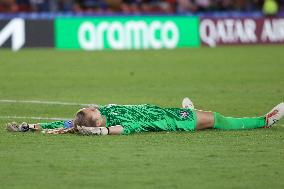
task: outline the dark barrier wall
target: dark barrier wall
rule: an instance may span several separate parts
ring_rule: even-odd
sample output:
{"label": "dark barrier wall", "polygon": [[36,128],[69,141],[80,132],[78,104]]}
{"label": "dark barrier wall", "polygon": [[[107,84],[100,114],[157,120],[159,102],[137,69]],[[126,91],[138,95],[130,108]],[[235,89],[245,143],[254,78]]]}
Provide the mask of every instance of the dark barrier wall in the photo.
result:
{"label": "dark barrier wall", "polygon": [[209,46],[213,47],[221,45],[251,44],[263,44],[280,43],[284,43],[284,18],[220,18],[204,17],[200,19],[200,24],[199,31],[202,45]]}
{"label": "dark barrier wall", "polygon": [[0,20],[0,47],[10,47],[14,50],[18,50],[24,47],[49,47],[54,48],[54,37],[55,39],[54,30],[54,20],[25,20],[20,18],[16,18],[11,20]]}

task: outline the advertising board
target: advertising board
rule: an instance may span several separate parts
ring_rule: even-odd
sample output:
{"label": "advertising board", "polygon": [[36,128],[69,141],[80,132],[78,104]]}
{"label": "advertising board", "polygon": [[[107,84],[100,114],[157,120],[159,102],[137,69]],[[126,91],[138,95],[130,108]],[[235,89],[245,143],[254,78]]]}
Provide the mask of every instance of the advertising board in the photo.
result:
{"label": "advertising board", "polygon": [[196,17],[175,16],[171,17],[145,17],[115,17],[93,18],[62,18],[56,19],[55,27],[56,39],[56,48],[61,49],[78,49],[91,50],[114,49],[160,49],[162,48],[171,49],[179,47],[195,47],[200,45],[199,37],[198,33],[199,19]]}
{"label": "advertising board", "polygon": [[0,47],[10,48],[15,51],[19,50],[24,47],[41,47],[39,48],[48,47],[54,47],[54,20],[25,20],[21,18],[15,18],[10,20],[0,20]]}
{"label": "advertising board", "polygon": [[284,43],[284,18],[229,18],[222,18],[202,17],[200,23],[199,32],[202,45],[213,47],[220,45],[225,45],[248,44],[271,44]]}

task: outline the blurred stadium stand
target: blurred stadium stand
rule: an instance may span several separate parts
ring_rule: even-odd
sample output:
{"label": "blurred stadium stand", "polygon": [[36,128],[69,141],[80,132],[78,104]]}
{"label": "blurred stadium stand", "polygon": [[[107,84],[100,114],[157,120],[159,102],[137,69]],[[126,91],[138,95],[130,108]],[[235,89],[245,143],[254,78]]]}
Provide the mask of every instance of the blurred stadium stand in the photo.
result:
{"label": "blurred stadium stand", "polygon": [[266,1],[277,3],[277,12],[283,13],[284,9],[284,0],[0,0],[0,13],[72,13],[79,14],[77,13],[90,14],[140,14],[179,14],[190,13],[195,14],[199,13],[226,12],[239,12],[243,13],[256,12],[262,12],[264,3]]}

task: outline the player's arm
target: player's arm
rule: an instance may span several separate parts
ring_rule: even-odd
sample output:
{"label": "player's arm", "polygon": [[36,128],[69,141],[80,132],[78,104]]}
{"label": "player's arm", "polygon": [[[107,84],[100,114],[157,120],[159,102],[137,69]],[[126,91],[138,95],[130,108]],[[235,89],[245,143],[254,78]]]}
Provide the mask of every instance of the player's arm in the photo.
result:
{"label": "player's arm", "polygon": [[109,135],[119,135],[123,133],[123,127],[120,125],[115,125],[117,126],[112,126],[108,127],[109,131]]}
{"label": "player's arm", "polygon": [[77,129],[79,133],[86,135],[119,135],[123,133],[123,127],[121,125],[117,125],[115,126],[111,126],[107,128],[105,127],[91,127],[77,126]]}
{"label": "player's arm", "polygon": [[68,129],[73,128],[73,121],[71,120],[67,120],[65,121],[58,121],[42,123],[29,124],[25,122],[24,122],[21,124],[15,123],[17,122],[8,123],[7,125],[7,129],[8,131],[17,132],[25,132],[30,130],[35,131],[41,131],[47,129]]}

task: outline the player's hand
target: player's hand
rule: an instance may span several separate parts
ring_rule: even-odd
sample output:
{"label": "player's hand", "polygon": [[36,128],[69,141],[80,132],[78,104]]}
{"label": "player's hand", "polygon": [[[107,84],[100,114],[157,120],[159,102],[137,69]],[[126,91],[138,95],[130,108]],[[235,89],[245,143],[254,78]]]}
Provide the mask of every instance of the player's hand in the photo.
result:
{"label": "player's hand", "polygon": [[6,125],[6,129],[11,132],[25,132],[29,131],[29,125],[25,122],[24,122],[21,124],[15,123],[17,122],[11,122],[13,123],[9,123]]}

